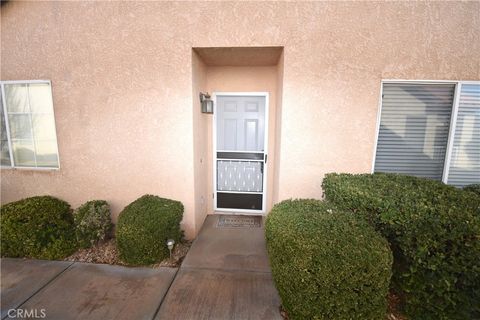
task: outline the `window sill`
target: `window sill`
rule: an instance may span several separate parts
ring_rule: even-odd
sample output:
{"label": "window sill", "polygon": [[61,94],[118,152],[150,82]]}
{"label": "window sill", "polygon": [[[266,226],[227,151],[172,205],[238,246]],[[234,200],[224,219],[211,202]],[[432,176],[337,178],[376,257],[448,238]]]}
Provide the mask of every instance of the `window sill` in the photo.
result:
{"label": "window sill", "polygon": [[4,166],[0,166],[0,169],[3,170],[16,170],[35,171],[58,171],[61,169],[59,168],[40,167],[20,167]]}

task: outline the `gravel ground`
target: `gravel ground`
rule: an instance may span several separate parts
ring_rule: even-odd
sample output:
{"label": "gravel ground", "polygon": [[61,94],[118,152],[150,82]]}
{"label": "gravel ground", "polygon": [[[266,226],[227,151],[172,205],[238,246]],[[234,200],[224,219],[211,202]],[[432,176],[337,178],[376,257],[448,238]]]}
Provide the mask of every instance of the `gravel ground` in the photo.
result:
{"label": "gravel ground", "polygon": [[[80,249],[69,257],[65,258],[66,261],[107,264],[114,265],[128,265],[119,259],[118,251],[116,247],[115,238],[102,242],[101,242],[94,246],[86,249]],[[172,252],[172,257],[150,266],[154,268],[165,267],[179,267],[191,245],[191,241],[185,241],[178,244],[176,244]]]}
{"label": "gravel ground", "polygon": [[390,291],[388,297],[388,307],[387,320],[407,320],[406,316],[402,314],[399,310],[399,307],[401,303],[401,298],[392,291]]}

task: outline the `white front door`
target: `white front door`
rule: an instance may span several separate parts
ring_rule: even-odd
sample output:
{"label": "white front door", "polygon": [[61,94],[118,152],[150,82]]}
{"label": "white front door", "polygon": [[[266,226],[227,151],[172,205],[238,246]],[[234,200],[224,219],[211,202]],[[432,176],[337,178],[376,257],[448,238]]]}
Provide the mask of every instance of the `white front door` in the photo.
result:
{"label": "white front door", "polygon": [[214,121],[214,207],[216,211],[265,213],[266,193],[267,130],[268,124],[268,93],[216,93],[216,99]]}

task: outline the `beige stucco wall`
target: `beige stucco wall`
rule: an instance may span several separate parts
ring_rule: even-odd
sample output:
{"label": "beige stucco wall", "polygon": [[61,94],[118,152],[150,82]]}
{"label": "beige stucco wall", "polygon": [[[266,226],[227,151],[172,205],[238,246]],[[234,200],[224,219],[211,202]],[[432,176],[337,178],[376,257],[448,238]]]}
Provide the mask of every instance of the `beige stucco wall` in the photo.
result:
{"label": "beige stucco wall", "polygon": [[284,46],[283,85],[280,91],[281,111],[277,110],[277,154],[274,199],[279,200],[291,197],[321,197],[321,178],[329,171],[367,172],[371,169],[380,83],[381,78],[480,80],[479,2],[318,2],[314,3],[236,2],[10,2],[1,7],[1,80],[48,79],[52,81],[61,167],[60,171],[42,172],[15,170],[1,170],[2,203],[32,195],[53,194],[76,206],[89,199],[102,198],[111,202],[114,218],[126,204],[147,192],[183,201],[186,209],[183,224],[189,237],[196,235],[204,210],[195,197],[202,188],[194,179],[204,166],[198,162],[206,150],[194,147],[196,136],[203,126],[199,121],[206,115],[196,114],[194,87],[201,88],[203,79],[192,79],[192,68],[203,68],[192,62],[192,46]]}
{"label": "beige stucco wall", "polygon": [[195,234],[200,229],[206,216],[209,211],[208,204],[210,201],[208,183],[211,179],[209,179],[209,167],[211,167],[211,152],[208,141],[209,137],[208,133],[211,115],[201,113],[201,107],[198,93],[207,91],[207,67],[196,52],[192,51],[192,86],[193,108],[193,143],[194,181],[194,226]]}
{"label": "beige stucco wall", "polygon": [[276,91],[276,103],[275,120],[274,118],[275,126],[275,130],[274,134],[275,138],[275,142],[274,149],[275,147],[273,166],[275,170],[273,172],[273,179],[272,202],[276,203],[280,201],[279,194],[279,187],[280,175],[281,171],[279,170],[280,166],[281,153],[282,149],[282,142],[281,144],[282,134],[281,130],[282,106],[284,69],[284,54],[282,50],[277,66]]}

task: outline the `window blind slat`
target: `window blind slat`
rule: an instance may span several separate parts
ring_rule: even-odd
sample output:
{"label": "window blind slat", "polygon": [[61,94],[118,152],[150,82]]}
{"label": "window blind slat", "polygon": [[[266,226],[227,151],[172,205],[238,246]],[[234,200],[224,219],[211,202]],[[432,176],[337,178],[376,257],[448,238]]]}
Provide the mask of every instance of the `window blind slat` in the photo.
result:
{"label": "window blind slat", "polygon": [[480,183],[480,84],[462,84],[460,93],[457,120],[455,131],[447,183],[461,187],[471,184],[476,184]]}
{"label": "window blind slat", "polygon": [[400,84],[384,83],[383,88],[382,107],[374,171],[406,174],[440,180],[442,177],[452,109],[455,88],[455,84],[427,84],[405,83]]}

